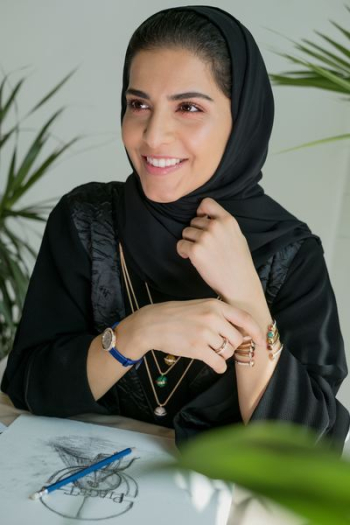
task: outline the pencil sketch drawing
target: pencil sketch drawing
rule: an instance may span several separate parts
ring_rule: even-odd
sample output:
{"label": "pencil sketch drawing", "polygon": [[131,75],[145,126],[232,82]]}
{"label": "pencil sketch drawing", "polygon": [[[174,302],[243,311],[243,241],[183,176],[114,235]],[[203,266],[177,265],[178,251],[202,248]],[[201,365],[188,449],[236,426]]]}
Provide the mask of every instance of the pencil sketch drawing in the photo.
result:
{"label": "pencil sketch drawing", "polygon": [[[122,458],[57,490],[50,496],[41,498],[41,503],[49,510],[61,516],[72,519],[98,521],[118,517],[130,511],[137,501],[139,491],[137,482],[127,471],[139,458]],[[68,436],[62,437],[57,440],[51,440],[46,444],[57,453],[63,464],[63,468],[55,471],[46,481],[46,485],[54,483],[96,462],[100,461],[116,452],[116,446],[113,442],[94,437]],[[95,504],[103,501],[103,505]]]}

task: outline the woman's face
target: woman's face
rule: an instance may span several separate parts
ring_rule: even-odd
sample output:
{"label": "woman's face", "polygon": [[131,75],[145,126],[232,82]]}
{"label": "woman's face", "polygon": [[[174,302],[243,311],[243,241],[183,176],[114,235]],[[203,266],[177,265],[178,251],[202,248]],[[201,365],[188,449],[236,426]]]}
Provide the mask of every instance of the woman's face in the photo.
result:
{"label": "woman's face", "polygon": [[[203,185],[212,177],[220,162],[232,128],[231,102],[216,85],[208,65],[188,51],[181,49],[161,49],[154,51],[140,51],[131,62],[129,85],[126,93],[127,107],[122,124],[122,137],[124,145],[139,176],[145,195],[151,200],[158,202],[173,202]],[[182,159],[175,167],[165,167],[160,159]],[[159,160],[160,166],[153,166],[148,163],[146,157]]]}

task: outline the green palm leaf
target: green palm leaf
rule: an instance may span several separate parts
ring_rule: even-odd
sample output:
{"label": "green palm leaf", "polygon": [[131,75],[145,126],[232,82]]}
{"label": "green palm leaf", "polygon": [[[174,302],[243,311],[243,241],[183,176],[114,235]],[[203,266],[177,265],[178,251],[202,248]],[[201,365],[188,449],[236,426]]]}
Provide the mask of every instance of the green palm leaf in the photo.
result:
{"label": "green palm leaf", "polygon": [[[21,314],[30,276],[29,263],[36,259],[37,254],[27,241],[17,234],[9,227],[8,220],[25,221],[46,221],[47,214],[52,207],[52,201],[57,199],[50,199],[39,203],[26,206],[19,205],[20,200],[41,178],[47,174],[61,155],[82,137],[76,137],[47,154],[42,158],[44,147],[48,147],[48,143],[51,128],[64,108],[56,111],[43,125],[36,134],[28,149],[19,162],[17,140],[13,148],[7,173],[1,173],[1,177],[5,182],[3,195],[0,195],[0,358],[11,349],[15,334]],[[9,130],[4,131],[7,116],[12,108],[16,106],[16,99],[25,79],[20,79],[10,91],[5,101],[4,93],[8,78],[6,74],[0,85],[0,153],[4,150],[10,138],[16,133],[16,140],[21,132],[21,119],[17,121]],[[25,116],[22,121],[41,107],[65,84],[75,71],[73,70],[41,99]]]}
{"label": "green palm leaf", "polygon": [[[25,249],[28,249],[28,244],[13,233],[10,229],[5,226],[3,230],[4,236],[8,238],[10,244],[15,253],[16,260],[22,264],[26,278],[27,280],[30,276],[30,272],[27,264],[26,259]],[[35,257],[36,254],[35,251],[30,248],[29,252],[32,257]]]}
{"label": "green palm leaf", "polygon": [[28,278],[23,271],[18,260],[16,259],[14,254],[10,251],[2,244],[0,246],[0,257],[2,261],[2,265],[4,269],[4,274],[12,292],[15,296],[17,301],[23,303],[25,297],[26,289],[27,291]]}
{"label": "green palm leaf", "polygon": [[[13,307],[13,303],[9,295],[7,288],[4,283],[0,283],[0,292],[2,296],[2,300],[0,302],[0,313],[4,318],[7,327],[10,334],[12,335],[14,331],[15,327],[13,320],[13,315],[12,311]],[[0,332],[3,332],[5,327],[3,322],[0,325]],[[0,267],[2,270],[2,266],[0,263]]]}
{"label": "green palm leaf", "polygon": [[[307,67],[309,71],[319,74],[317,76],[318,79],[326,78],[335,86],[337,86],[337,91],[348,93],[350,93],[350,75],[348,80],[341,75],[338,75],[335,70],[328,70],[304,60],[292,56],[288,54],[284,54],[278,53],[282,56],[297,64],[301,64]],[[289,76],[283,75],[285,76],[279,75],[280,77],[284,78],[286,84],[288,84]],[[310,81],[310,87],[314,87],[312,83]],[[327,89],[327,82],[324,89]],[[273,79],[274,75],[269,76]]]}
{"label": "green palm leaf", "polygon": [[346,30],[336,23],[337,22],[332,21],[331,22],[336,28],[342,32],[344,36],[350,40],[350,32]]}
{"label": "green palm leaf", "polygon": [[[17,95],[25,79],[22,79],[18,81],[18,82],[15,86],[11,92],[7,101],[4,105],[0,107],[0,122],[3,122],[8,112],[14,103]],[[3,88],[5,80],[5,78],[1,85],[1,93],[3,92]]]}
{"label": "green palm leaf", "polygon": [[80,139],[80,137],[76,137],[53,153],[48,156],[38,169],[33,172],[25,183],[21,186],[16,189],[13,195],[9,201],[12,206],[24,193],[25,193],[44,175],[48,172],[48,169],[64,152],[67,149]]}
{"label": "green palm leaf", "polygon": [[51,90],[29,111],[28,115],[32,114],[33,113],[40,107],[44,104],[62,87],[70,78],[76,71],[79,68],[75,68],[65,77]]}
{"label": "green palm leaf", "polygon": [[332,59],[332,62],[335,67],[339,67],[345,71],[345,72],[349,73],[350,69],[350,61],[347,61],[343,59],[337,55],[318,45],[314,43],[307,39],[303,39],[303,41],[321,52],[320,59],[321,61],[325,61],[329,58]]}
{"label": "green palm leaf", "polygon": [[314,32],[320,36],[334,47],[341,53],[347,57],[348,58],[350,58],[350,51],[342,45],[338,43],[326,35],[318,31],[316,31]]}
{"label": "green palm leaf", "polygon": [[291,148],[286,148],[275,153],[278,154],[296,150],[304,148],[327,143],[346,139],[350,139],[350,133],[346,133],[346,134],[329,137],[318,140],[305,143]]}
{"label": "green palm leaf", "polygon": [[[313,50],[306,46],[300,44],[296,44],[297,49],[304,52],[306,54],[318,59],[324,64],[328,65],[332,67],[336,70],[340,68],[350,77],[350,63],[340,59],[335,55],[331,53],[325,53],[325,50],[319,46],[318,47],[321,52],[317,52]],[[307,39],[303,41],[308,42]]]}
{"label": "green palm leaf", "polygon": [[173,463],[156,465],[152,468],[163,468],[182,469],[196,471],[215,480],[218,479],[235,483],[252,491],[256,495],[265,497],[295,513],[310,520],[310,525],[341,525],[350,524],[350,501],[349,497],[350,475],[350,461],[339,457],[332,449],[330,443],[324,439],[316,444],[316,435],[312,429],[286,422],[266,421],[251,423],[247,425],[238,424],[204,432],[181,448],[179,458]]}
{"label": "green palm leaf", "polygon": [[38,133],[23,160],[16,174],[14,171],[15,169],[15,164],[10,166],[10,176],[8,177],[8,181],[2,201],[5,205],[7,202],[7,198],[10,206],[14,203],[13,198],[16,191],[21,185],[24,180],[27,176],[33,164],[40,154],[42,148],[45,144],[47,139],[46,133],[53,122],[61,113],[64,109],[60,109],[51,117]]}
{"label": "green palm leaf", "polygon": [[[342,44],[329,37],[323,33],[316,31],[314,32],[331,46],[332,51],[307,39],[301,39],[306,45],[300,44],[288,38],[299,51],[318,60],[320,64],[313,63],[308,60],[296,57],[289,54],[272,51],[287,59],[294,64],[301,65],[306,69],[294,71],[288,71],[278,74],[269,74],[269,77],[275,85],[288,86],[308,87],[330,91],[342,94],[350,95],[350,50]],[[350,138],[350,133],[346,133],[335,136],[312,141],[291,148],[283,149],[277,153],[296,150],[301,148],[313,146]],[[350,32],[332,20],[331,23],[336,27],[346,39],[350,40]],[[345,97],[344,100],[348,101],[350,97]],[[346,6],[346,10],[350,12],[350,8]],[[336,50],[339,54],[332,52]],[[272,32],[279,33],[272,30]]]}

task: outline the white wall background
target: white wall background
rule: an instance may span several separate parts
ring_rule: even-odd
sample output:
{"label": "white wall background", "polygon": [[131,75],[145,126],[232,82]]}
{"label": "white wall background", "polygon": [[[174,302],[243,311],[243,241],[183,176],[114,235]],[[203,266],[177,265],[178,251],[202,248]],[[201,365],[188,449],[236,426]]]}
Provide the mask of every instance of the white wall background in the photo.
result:
{"label": "white wall background", "polygon": [[[79,65],[78,71],[52,100],[31,118],[23,122],[23,132],[20,142],[21,151],[25,151],[39,128],[58,107],[65,106],[66,110],[56,123],[49,146],[51,150],[62,141],[67,141],[74,136],[84,134],[85,138],[60,160],[55,167],[23,200],[24,205],[54,196],[58,197],[78,185],[88,181],[125,180],[131,171],[121,139],[120,128],[120,99],[122,66],[128,41],[136,27],[151,14],[166,7],[204,3],[161,0],[130,0],[123,2],[111,0],[0,0],[0,74],[9,72],[12,86],[23,75],[28,76],[19,96],[19,114],[24,115],[35,103],[70,71]],[[268,158],[264,167],[261,184],[269,195],[310,226],[323,240],[326,260],[337,300],[342,330],[350,364],[350,278],[350,174],[350,142],[346,141],[280,154],[280,150],[313,140],[350,131],[350,105],[334,94],[318,90],[273,86],[276,114]],[[349,29],[350,16],[342,0],[263,0],[220,0],[212,4],[232,13],[250,30],[259,46],[270,74],[293,69],[285,59],[273,53],[270,48],[294,54],[292,43],[268,29],[274,30],[293,40],[310,39],[322,45],[323,41],[313,31],[318,30],[338,40],[345,41],[329,20],[334,20]],[[350,377],[341,386],[338,398],[350,409]],[[10,151],[1,160],[0,193],[3,187]],[[36,227],[37,236],[29,232],[30,241],[38,248],[43,229]]]}

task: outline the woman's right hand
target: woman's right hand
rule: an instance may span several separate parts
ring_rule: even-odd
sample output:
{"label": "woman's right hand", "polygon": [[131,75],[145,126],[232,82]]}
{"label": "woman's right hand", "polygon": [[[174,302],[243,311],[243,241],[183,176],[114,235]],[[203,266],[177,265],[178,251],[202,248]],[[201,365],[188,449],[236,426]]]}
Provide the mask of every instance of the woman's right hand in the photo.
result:
{"label": "woman's right hand", "polygon": [[[143,355],[152,349],[160,350],[167,354],[197,359],[203,361],[217,373],[224,373],[227,368],[226,361],[243,342],[243,333],[249,335],[256,344],[265,344],[265,336],[257,323],[249,313],[217,299],[211,298],[183,301],[172,301],[147,305],[138,310],[134,320],[135,328],[141,342]],[[225,352],[219,355],[214,351],[222,346],[224,336],[228,339]]]}

